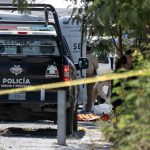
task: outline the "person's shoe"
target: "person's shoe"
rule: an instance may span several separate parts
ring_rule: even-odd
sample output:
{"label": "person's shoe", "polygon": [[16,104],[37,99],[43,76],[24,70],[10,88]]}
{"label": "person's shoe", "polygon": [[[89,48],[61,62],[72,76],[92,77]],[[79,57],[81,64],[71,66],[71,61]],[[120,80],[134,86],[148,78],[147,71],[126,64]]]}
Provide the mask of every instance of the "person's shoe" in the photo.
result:
{"label": "person's shoe", "polygon": [[86,114],[93,114],[94,112],[95,111],[91,109],[90,111],[86,111]]}
{"label": "person's shoe", "polygon": [[77,113],[82,114],[93,114],[95,112],[92,110],[88,111],[86,110],[82,110]]}
{"label": "person's shoe", "polygon": [[85,114],[86,112],[86,110],[82,110],[77,113],[81,114]]}

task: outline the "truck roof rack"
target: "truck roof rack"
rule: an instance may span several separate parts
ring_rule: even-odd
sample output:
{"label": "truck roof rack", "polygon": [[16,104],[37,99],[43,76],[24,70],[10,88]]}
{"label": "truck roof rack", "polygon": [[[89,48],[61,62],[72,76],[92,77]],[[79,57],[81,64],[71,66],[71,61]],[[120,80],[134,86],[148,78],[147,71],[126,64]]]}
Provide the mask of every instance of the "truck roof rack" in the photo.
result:
{"label": "truck roof rack", "polygon": [[[4,20],[1,18],[0,17],[0,22],[1,26],[3,24],[26,24],[26,25],[28,24],[33,25],[31,24],[36,25],[46,25],[44,26],[53,25],[55,27],[56,33],[60,42],[60,45],[63,50],[64,48],[62,39],[62,35],[59,23],[58,17],[54,7],[52,5],[48,4],[28,4],[27,9],[27,11],[31,11],[32,12],[37,11],[42,12],[40,11],[44,12],[45,22],[44,20],[42,21],[20,21],[16,20],[18,21],[12,20]],[[4,10],[9,11],[7,10],[14,11],[18,11],[18,4],[1,3],[0,4],[0,10]],[[51,12],[53,16],[54,22],[49,22],[49,12]]]}
{"label": "truck roof rack", "polygon": [[[37,21],[39,22],[33,21],[34,22],[28,21],[29,22],[25,21],[27,22],[20,21],[19,23],[24,24],[28,24],[26,23],[33,24],[37,24],[35,23],[48,25],[49,20],[48,19],[48,12],[52,12],[55,23],[56,24],[57,24],[58,18],[57,14],[53,6],[48,4],[28,4],[27,9],[29,11],[43,11],[45,14],[45,21]],[[8,10],[17,11],[18,9],[18,4],[10,4],[0,3],[0,10]],[[19,22],[13,21],[4,21],[0,20],[0,23],[5,24],[5,23],[9,24],[9,23],[11,24],[15,24]]]}

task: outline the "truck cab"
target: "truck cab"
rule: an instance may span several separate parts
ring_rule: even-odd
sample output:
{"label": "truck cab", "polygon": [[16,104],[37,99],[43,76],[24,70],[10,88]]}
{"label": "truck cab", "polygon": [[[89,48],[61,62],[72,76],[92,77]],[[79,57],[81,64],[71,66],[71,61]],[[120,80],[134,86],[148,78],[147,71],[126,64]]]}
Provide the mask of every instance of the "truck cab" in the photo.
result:
{"label": "truck cab", "polygon": [[[45,4],[35,4],[29,5],[27,9],[31,11],[37,11],[44,12],[44,16],[43,18],[35,16],[9,13],[5,13],[7,9],[15,11],[17,10],[17,5],[5,4],[0,4],[0,9],[4,11],[4,13],[0,13],[1,20],[0,21],[0,86],[0,90],[24,87],[36,85],[46,84],[60,82],[64,81],[64,82],[73,80],[77,79],[77,69],[73,59],[70,52],[67,48],[67,43],[64,42],[59,23],[58,19],[57,14],[53,6]],[[49,90],[42,89],[37,91],[31,92],[22,92],[10,94],[0,95],[0,120],[15,120],[19,121],[28,120],[48,120],[57,121],[57,100],[58,90],[66,90],[66,115],[67,121],[66,125],[67,133],[69,134],[76,130],[77,130],[76,104],[77,100],[76,101],[79,90],[76,86],[69,86],[71,87],[66,87]],[[54,19],[54,23],[47,21],[49,20],[48,16],[50,11]],[[76,65],[81,69],[85,69],[87,66],[87,64],[83,65]]]}

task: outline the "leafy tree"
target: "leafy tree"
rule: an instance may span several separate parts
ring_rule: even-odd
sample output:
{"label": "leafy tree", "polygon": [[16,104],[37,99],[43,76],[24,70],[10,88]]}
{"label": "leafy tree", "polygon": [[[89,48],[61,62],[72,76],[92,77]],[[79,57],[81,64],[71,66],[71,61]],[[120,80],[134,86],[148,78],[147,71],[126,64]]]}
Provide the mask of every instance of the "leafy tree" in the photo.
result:
{"label": "leafy tree", "polygon": [[13,4],[18,4],[18,9],[21,13],[25,12],[28,5],[28,3],[32,3],[36,1],[37,0],[29,0],[31,1],[25,0],[13,0]]}
{"label": "leafy tree", "polygon": [[[90,34],[94,35],[103,36],[111,36],[114,44],[119,55],[120,56],[122,56],[124,51],[123,40],[123,35],[127,34],[131,37],[136,37],[136,41],[135,46],[141,47],[142,39],[146,37],[145,31],[149,30],[150,20],[150,16],[148,12],[150,11],[150,1],[148,0],[142,0],[144,1],[138,0],[108,0],[82,0],[80,1],[83,2],[82,10],[84,10],[82,12],[80,7],[79,9],[75,8],[74,10],[78,10],[78,14],[75,18],[84,17],[80,14],[84,12],[84,16],[86,16],[86,23],[89,28],[90,26]],[[75,3],[78,1],[76,0],[69,0],[74,2]],[[119,39],[118,40],[118,43],[116,43],[115,38]]]}
{"label": "leafy tree", "polygon": [[[131,45],[134,50],[133,57],[133,61],[134,69],[150,69],[150,19],[150,1],[148,0],[85,0],[81,0],[83,3],[83,11],[78,11],[78,15],[76,15],[76,18],[83,17],[82,14],[86,17],[86,23],[88,27],[90,27],[89,35],[98,35],[98,37],[106,36],[111,36],[116,49],[119,56],[123,55],[124,50],[130,48],[130,44],[131,40],[127,40],[135,38],[135,42]],[[121,86],[117,89],[113,89],[118,91],[120,97],[124,99],[124,104],[120,107],[118,107],[115,114],[109,122],[101,122],[106,139],[107,139],[114,144],[114,149],[127,150],[139,149],[140,150],[146,150],[150,149],[150,113],[149,114],[150,106],[150,80],[149,76],[145,77],[141,77],[125,79],[121,80]],[[126,41],[126,33],[129,36]],[[116,37],[118,39],[118,43],[115,42]],[[76,2],[76,0],[72,0],[70,1]],[[117,79],[114,83],[118,83]]]}
{"label": "leafy tree", "polygon": [[[140,150],[146,150],[150,149],[150,129],[149,131],[150,126],[149,121],[150,123],[150,112],[149,114],[150,104],[149,98],[150,96],[150,85],[149,78],[148,76],[146,77],[131,78],[122,80],[121,85],[117,91],[121,91],[120,96],[124,97],[124,102],[123,106],[117,108],[115,115],[110,122],[104,122],[102,126],[106,139],[114,144],[114,149],[125,150],[139,149]],[[139,69],[142,68],[149,69],[150,67],[150,63],[145,60],[144,59],[140,53],[136,50],[135,49],[134,56],[134,67]]]}

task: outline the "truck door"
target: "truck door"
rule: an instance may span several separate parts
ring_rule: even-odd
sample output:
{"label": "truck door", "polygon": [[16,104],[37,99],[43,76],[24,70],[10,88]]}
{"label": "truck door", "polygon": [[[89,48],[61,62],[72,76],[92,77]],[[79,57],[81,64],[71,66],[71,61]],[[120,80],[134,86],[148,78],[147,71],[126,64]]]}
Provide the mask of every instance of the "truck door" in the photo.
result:
{"label": "truck door", "polygon": [[[53,37],[48,36],[20,35],[0,35],[0,85],[0,89],[6,89],[24,87],[34,85],[44,84],[49,83],[62,81],[63,79],[63,71],[62,73],[63,63],[64,59],[60,52],[59,47],[57,40]],[[39,92],[32,92],[32,95],[29,91],[28,95],[25,95],[24,97],[20,95],[20,97],[24,100],[26,96],[30,99],[37,99],[41,98],[38,96]],[[8,96],[4,95],[2,100],[7,99],[14,99],[17,98],[13,95]]]}
{"label": "truck door", "polygon": [[[77,24],[76,22],[72,24],[72,20],[71,19],[69,20],[70,17],[68,15],[67,17],[63,17],[59,18],[60,25],[62,32],[62,34],[65,38],[68,44],[73,60],[76,65],[78,62],[78,60],[81,56],[81,24]],[[87,99],[87,92],[86,85],[81,85],[79,86],[80,92],[78,99],[78,104],[80,104],[84,103]],[[80,71],[77,71],[77,77],[78,79],[82,78],[86,78],[86,69],[82,70],[82,76]],[[86,44],[84,39],[83,42],[84,40],[82,47],[82,57],[86,57]]]}

